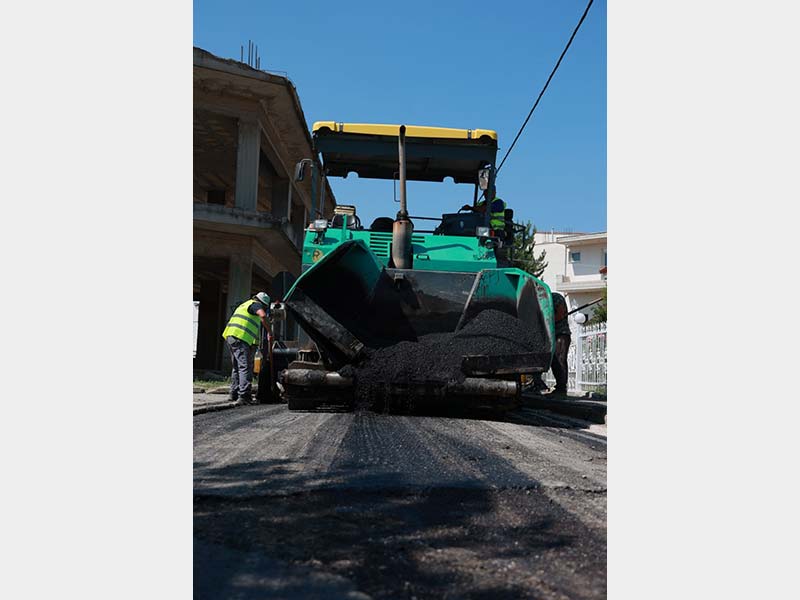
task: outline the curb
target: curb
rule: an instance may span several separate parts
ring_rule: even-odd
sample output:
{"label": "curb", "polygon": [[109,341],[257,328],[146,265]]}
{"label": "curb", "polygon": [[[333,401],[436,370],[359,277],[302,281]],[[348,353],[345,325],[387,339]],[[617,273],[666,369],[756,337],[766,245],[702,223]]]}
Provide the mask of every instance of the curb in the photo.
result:
{"label": "curb", "polygon": [[[230,388],[229,384],[224,386],[211,388],[206,388],[204,393],[218,395],[230,395]],[[252,385],[251,388],[251,392],[254,397],[258,390],[258,385]],[[199,387],[194,389],[200,389]],[[200,393],[199,391],[194,393]]]}
{"label": "curb", "polygon": [[542,396],[530,394],[523,394],[522,400],[524,405],[528,407],[549,410],[553,412],[569,416],[576,417],[596,423],[602,424],[606,422],[606,415],[607,403],[596,400],[564,398],[550,398],[546,396]]}
{"label": "curb", "polygon": [[196,415],[210,412],[214,412],[236,407],[241,405],[237,402],[222,402],[220,403],[215,403],[197,407],[193,407],[193,415]]}
{"label": "curb", "polygon": [[207,388],[205,393],[219,395],[230,395],[230,386],[219,386],[221,387]]}

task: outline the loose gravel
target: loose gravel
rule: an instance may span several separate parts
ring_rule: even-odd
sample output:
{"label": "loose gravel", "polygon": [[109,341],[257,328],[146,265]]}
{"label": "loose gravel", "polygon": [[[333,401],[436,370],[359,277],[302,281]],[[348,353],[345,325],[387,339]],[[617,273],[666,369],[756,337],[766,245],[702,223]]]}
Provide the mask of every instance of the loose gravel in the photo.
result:
{"label": "loose gravel", "polygon": [[346,366],[339,372],[343,375],[354,377],[357,397],[364,400],[379,387],[392,384],[432,384],[437,385],[464,381],[465,375],[461,368],[463,357],[467,355],[501,355],[541,351],[548,343],[545,332],[536,330],[521,320],[502,311],[488,309],[481,312],[457,332],[429,334],[421,337],[417,342],[403,341],[391,346],[369,350],[361,363]]}

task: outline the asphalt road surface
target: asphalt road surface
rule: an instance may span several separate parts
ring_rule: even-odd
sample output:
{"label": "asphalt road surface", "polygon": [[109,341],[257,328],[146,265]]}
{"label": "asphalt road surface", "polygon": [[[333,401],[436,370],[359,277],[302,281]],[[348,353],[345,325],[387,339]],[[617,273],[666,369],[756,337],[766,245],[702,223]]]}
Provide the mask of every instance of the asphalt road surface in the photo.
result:
{"label": "asphalt road surface", "polygon": [[604,435],[526,408],[509,413],[484,413],[413,416],[380,415],[369,412],[343,413],[292,413],[282,404],[238,408],[194,416],[194,593],[196,598],[428,599],[604,598],[606,594],[606,441]]}

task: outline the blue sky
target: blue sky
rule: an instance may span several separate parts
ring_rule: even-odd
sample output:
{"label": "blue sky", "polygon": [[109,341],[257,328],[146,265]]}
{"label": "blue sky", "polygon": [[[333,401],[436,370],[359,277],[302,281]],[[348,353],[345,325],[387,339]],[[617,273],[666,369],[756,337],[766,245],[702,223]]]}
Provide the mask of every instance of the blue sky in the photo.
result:
{"label": "blue sky", "polygon": [[[413,0],[396,3],[343,1],[296,3],[270,0],[231,2],[194,0],[194,44],[222,57],[239,59],[239,47],[250,39],[258,45],[262,69],[286,72],[296,86],[309,127],[317,120],[389,123],[495,129],[499,136],[498,164],[531,107],[585,7],[586,0],[493,2]],[[517,221],[531,220],[540,230],[602,231],[606,229],[606,2],[596,1],[526,129],[499,174],[498,192],[515,211]],[[330,178],[338,202],[356,205],[366,225],[376,216],[395,214],[391,181],[361,180],[352,175],[348,179]],[[408,182],[409,209],[412,214],[433,215],[453,211],[473,199],[470,185]]]}

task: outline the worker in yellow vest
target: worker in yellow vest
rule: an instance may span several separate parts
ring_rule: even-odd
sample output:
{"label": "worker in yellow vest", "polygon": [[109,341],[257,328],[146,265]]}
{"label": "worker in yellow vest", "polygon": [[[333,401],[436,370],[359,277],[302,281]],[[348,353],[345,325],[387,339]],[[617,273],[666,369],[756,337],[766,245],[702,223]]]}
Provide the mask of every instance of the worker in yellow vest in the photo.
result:
{"label": "worker in yellow vest", "polygon": [[[500,234],[500,238],[504,236],[506,224],[505,219],[505,211],[507,207],[506,203],[500,197],[496,197],[489,203],[490,217],[490,227]],[[468,210],[482,214],[485,214],[487,207],[487,200],[484,198],[474,206],[468,205],[463,205],[462,210]]]}
{"label": "worker in yellow vest", "polygon": [[474,206],[464,205],[461,210],[469,210],[476,213],[485,214],[488,209],[490,213],[489,227],[494,231],[494,235],[502,242],[495,249],[498,267],[505,266],[511,266],[508,260],[508,252],[505,246],[512,244],[511,234],[506,232],[506,222],[505,213],[507,206],[505,202],[500,198],[496,196],[490,203],[484,198]]}
{"label": "worker in yellow vest", "polygon": [[242,303],[238,306],[229,320],[222,334],[230,349],[233,364],[231,378],[230,399],[245,404],[253,404],[251,385],[255,352],[260,336],[260,329],[262,325],[267,332],[271,333],[268,317],[270,304],[270,297],[264,292],[259,292],[252,298]]}

